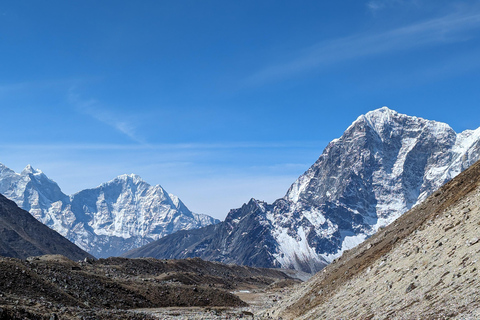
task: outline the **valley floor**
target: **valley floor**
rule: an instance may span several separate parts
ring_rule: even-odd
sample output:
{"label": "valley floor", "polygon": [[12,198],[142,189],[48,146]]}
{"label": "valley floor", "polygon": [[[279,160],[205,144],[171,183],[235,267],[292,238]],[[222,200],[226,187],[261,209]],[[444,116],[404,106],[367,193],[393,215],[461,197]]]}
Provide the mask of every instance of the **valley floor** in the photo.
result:
{"label": "valley floor", "polygon": [[278,269],[252,268],[205,261],[198,259],[174,260],[112,258],[96,260],[91,259],[75,262],[59,255],[50,255],[30,258],[23,260],[11,258],[0,258],[0,319],[37,319],[41,320],[74,319],[90,320],[97,319],[127,319],[131,320],[168,319],[248,319],[282,299],[290,288],[301,282]]}
{"label": "valley floor", "polygon": [[206,307],[202,308],[198,307],[178,308],[180,307],[160,308],[142,309],[130,310],[136,313],[145,314],[160,319],[195,320],[207,320],[254,319],[271,319],[264,311],[281,302],[281,301],[290,294],[295,285],[290,285],[280,288],[271,288],[267,290],[243,290],[231,292],[242,300],[248,303],[249,307]]}

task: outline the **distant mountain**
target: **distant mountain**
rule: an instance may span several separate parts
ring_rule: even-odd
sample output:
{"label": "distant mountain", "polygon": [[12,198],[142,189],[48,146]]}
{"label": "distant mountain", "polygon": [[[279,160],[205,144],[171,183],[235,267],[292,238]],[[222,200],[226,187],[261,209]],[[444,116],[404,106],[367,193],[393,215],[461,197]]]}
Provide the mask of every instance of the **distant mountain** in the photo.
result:
{"label": "distant mountain", "polygon": [[65,195],[57,184],[39,170],[35,170],[29,165],[19,175],[0,163],[0,192],[24,209],[28,211],[38,220],[60,233],[83,249],[98,257],[117,256],[126,251],[143,245],[176,231],[184,229],[194,229],[219,222],[217,220],[206,215],[192,213],[176,196],[169,194],[160,186],[151,186],[136,175],[123,175],[96,188],[81,191],[71,196]]}
{"label": "distant mountain", "polygon": [[346,250],[354,247],[383,227],[389,224],[480,158],[480,128],[474,131],[470,130],[457,134],[447,124],[404,115],[384,107],[360,116],[344,133],[341,137],[330,142],[320,157],[290,188],[285,197],[270,204],[253,199],[240,209],[232,210],[222,224],[190,232],[186,231],[171,235],[125,254],[126,257],[138,257],[175,258],[198,257],[211,260],[255,266],[292,268],[309,272],[318,271]]}
{"label": "distant mountain", "polygon": [[52,230],[38,221],[28,212],[19,208],[13,201],[9,200],[0,194],[0,256],[12,257],[22,259],[24,259],[30,256],[35,256],[49,254],[61,254],[73,260],[81,260],[87,257],[93,258],[92,256],[75,245],[53,230]]}
{"label": "distant mountain", "polygon": [[466,319],[479,319],[480,311],[478,292],[480,285],[478,253],[480,249],[478,226],[480,225],[480,162],[477,162],[433,194],[424,202],[403,215],[393,223],[379,232],[357,247],[345,253],[338,259],[290,294],[290,298],[277,305],[272,309],[264,312],[276,319]]}

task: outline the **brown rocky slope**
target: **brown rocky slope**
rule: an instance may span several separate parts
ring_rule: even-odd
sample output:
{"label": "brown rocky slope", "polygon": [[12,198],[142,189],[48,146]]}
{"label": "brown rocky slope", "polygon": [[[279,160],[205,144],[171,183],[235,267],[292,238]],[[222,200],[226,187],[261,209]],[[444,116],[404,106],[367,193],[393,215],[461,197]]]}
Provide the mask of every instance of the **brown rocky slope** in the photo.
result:
{"label": "brown rocky slope", "polygon": [[347,252],[299,288],[288,301],[267,312],[275,318],[292,319],[438,319],[451,318],[474,319],[480,318],[480,240],[480,161],[445,185],[426,200],[357,247]]}
{"label": "brown rocky slope", "polygon": [[75,245],[55,231],[46,226],[37,220],[28,212],[19,208],[16,204],[0,194],[0,256],[12,257],[17,258],[24,259],[30,256],[50,254],[61,254],[73,260],[79,260],[87,257],[92,258],[92,256]]}

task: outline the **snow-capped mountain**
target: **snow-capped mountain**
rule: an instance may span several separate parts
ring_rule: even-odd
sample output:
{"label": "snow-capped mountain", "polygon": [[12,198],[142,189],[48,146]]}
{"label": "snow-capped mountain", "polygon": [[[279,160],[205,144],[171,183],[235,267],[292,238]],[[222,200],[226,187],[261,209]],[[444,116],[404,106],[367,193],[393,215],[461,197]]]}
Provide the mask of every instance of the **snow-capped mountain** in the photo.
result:
{"label": "snow-capped mountain", "polygon": [[[320,157],[290,188],[284,198],[269,204],[253,199],[240,209],[232,210],[224,222],[214,227],[177,233],[130,252],[126,256],[152,256],[160,258],[178,258],[198,256],[205,259],[250,265],[291,268],[307,271],[317,271],[347,250],[355,246],[377,231],[390,223],[479,159],[480,151],[480,129],[468,130],[458,134],[447,124],[404,115],[384,107],[361,116],[349,126],[341,137],[330,142]],[[245,248],[241,255],[237,248]],[[208,231],[201,236],[202,230]]]}
{"label": "snow-capped mountain", "polygon": [[28,211],[38,220],[55,230],[80,247],[97,257],[103,257],[119,255],[126,251],[146,244],[178,230],[199,228],[219,221],[206,215],[192,213],[176,196],[169,194],[160,186],[151,186],[136,175],[123,175],[96,188],[84,190],[70,196],[65,195],[57,184],[39,170],[35,170],[29,165],[19,174],[0,164],[0,193],[17,203],[18,206]]}

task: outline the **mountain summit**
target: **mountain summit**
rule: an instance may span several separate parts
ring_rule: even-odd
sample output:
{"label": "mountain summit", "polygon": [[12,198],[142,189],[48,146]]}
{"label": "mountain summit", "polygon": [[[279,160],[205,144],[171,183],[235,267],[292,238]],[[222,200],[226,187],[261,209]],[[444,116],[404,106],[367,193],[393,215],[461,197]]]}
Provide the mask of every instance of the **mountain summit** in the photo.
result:
{"label": "mountain summit", "polygon": [[136,175],[122,175],[96,188],[81,191],[71,196],[65,195],[57,184],[40,171],[33,168],[29,165],[19,174],[0,164],[0,193],[12,200],[25,210],[29,211],[35,218],[58,232],[85,250],[98,257],[116,256],[128,250],[141,246],[178,230],[197,228],[218,222],[216,219],[205,215],[193,213],[175,196],[167,193],[160,185],[151,186]]}
{"label": "mountain summit", "polygon": [[292,268],[309,272],[317,271],[385,226],[389,224],[480,158],[480,128],[474,131],[468,130],[458,134],[447,124],[402,114],[384,107],[360,116],[350,125],[341,137],[330,142],[316,162],[292,184],[285,196],[270,204],[253,199],[240,209],[231,210],[224,222],[213,227],[173,234],[128,253],[127,257],[151,256],[159,258],[179,258],[194,257],[255,266]]}

